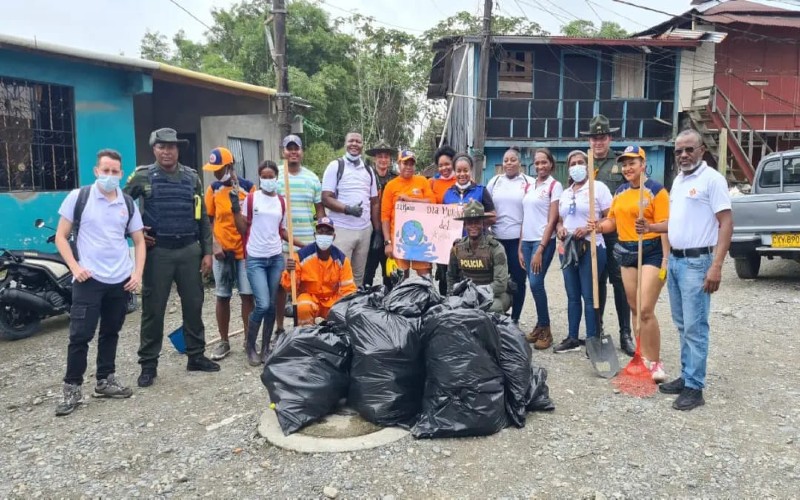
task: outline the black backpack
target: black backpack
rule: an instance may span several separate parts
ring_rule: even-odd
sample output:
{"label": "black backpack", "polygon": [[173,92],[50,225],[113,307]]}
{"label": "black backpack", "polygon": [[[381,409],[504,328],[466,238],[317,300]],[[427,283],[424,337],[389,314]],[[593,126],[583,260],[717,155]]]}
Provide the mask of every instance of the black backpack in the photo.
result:
{"label": "black backpack", "polygon": [[[92,185],[88,185],[80,188],[78,197],[74,208],[72,226],[72,230],[70,236],[70,243],[74,258],[78,261],[77,239],[80,227],[82,215],[91,192]],[[135,211],[133,198],[127,194],[123,193],[125,204],[128,211],[128,222],[125,228],[129,227]],[[126,237],[130,235],[126,230]]]}
{"label": "black backpack", "polygon": [[[337,159],[338,165],[336,181],[337,190],[336,188],[335,196],[338,198],[338,185],[343,175],[345,166],[344,158],[341,157]],[[373,168],[369,162],[362,160],[370,176],[370,187],[374,181],[375,183],[375,175],[373,171]],[[377,188],[377,182],[376,185]]]}

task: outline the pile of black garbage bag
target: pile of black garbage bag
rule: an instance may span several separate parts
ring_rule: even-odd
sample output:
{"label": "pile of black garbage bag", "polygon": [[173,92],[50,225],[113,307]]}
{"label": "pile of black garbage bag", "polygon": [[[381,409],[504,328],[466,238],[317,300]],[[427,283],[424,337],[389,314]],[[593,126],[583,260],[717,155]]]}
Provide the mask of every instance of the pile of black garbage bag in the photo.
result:
{"label": "pile of black garbage bag", "polygon": [[520,330],[508,317],[485,312],[492,303],[492,290],[467,281],[457,284],[451,297],[441,298],[432,282],[424,278],[409,278],[387,294],[382,286],[363,289],[343,299],[331,308],[327,321],[317,326],[302,327],[281,338],[267,361],[262,375],[283,432],[287,435],[332,413],[343,398],[365,419],[377,425],[406,427],[418,438],[478,436],[496,433],[508,425],[524,427],[528,411],[549,411],[554,409],[546,382],[546,370],[531,365],[531,349]]}

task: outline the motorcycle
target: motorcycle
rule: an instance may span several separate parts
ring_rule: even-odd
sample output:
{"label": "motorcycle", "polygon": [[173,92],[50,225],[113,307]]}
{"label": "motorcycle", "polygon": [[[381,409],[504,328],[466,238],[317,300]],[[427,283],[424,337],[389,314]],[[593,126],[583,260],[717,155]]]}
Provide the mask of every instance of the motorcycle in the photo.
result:
{"label": "motorcycle", "polygon": [[[41,320],[69,313],[71,305],[73,275],[59,253],[42,252],[33,250],[12,250],[0,249],[0,338],[8,340],[17,340],[32,336],[41,329]],[[129,295],[127,313],[137,310],[137,297],[132,291]],[[46,226],[41,218],[33,222],[36,228],[45,228],[55,232],[53,228]],[[55,243],[55,233],[48,237],[47,243]]]}

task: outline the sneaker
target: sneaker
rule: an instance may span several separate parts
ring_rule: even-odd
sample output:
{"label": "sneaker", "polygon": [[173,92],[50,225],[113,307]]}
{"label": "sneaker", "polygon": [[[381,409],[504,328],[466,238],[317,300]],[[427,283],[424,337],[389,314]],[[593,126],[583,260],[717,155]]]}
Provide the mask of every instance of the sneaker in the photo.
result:
{"label": "sneaker", "polygon": [[94,392],[96,397],[127,398],[132,395],[132,390],[129,388],[124,386],[116,379],[115,374],[110,374],[104,379],[98,379]]}
{"label": "sneaker", "polygon": [[220,341],[214,349],[211,354],[210,359],[215,361],[220,360],[226,357],[230,352],[230,345],[229,341]]}
{"label": "sneaker", "polygon": [[71,414],[83,401],[81,385],[64,383],[63,388],[63,399],[57,406],[55,412],[55,416],[63,416]]}
{"label": "sneaker", "polygon": [[137,385],[142,388],[152,386],[156,377],[157,377],[157,373],[155,368],[143,368],[140,375],[137,380]]}
{"label": "sneaker", "polygon": [[685,386],[684,378],[680,377],[672,381],[659,385],[659,391],[664,394],[681,394]]}
{"label": "sneaker", "polygon": [[656,362],[650,362],[648,368],[651,373],[652,380],[658,384],[665,382],[667,378],[662,361]]}
{"label": "sneaker", "polygon": [[201,354],[201,355],[191,358],[187,362],[187,371],[219,372],[220,368],[220,365],[210,360]]}
{"label": "sneaker", "polygon": [[541,327],[540,332],[538,339],[534,343],[534,348],[537,350],[542,350],[547,349],[553,345],[553,339],[551,331],[550,326]]}
{"label": "sneaker", "polygon": [[538,326],[537,326],[530,332],[525,334],[525,337],[528,343],[535,343],[540,338],[542,331],[542,327]]}
{"label": "sneaker", "polygon": [[580,345],[579,340],[569,337],[564,340],[552,350],[556,353],[563,353],[580,350]]}
{"label": "sneaker", "polygon": [[677,410],[688,411],[703,405],[705,404],[702,391],[701,389],[694,389],[685,387],[678,397],[673,403],[673,408]]}

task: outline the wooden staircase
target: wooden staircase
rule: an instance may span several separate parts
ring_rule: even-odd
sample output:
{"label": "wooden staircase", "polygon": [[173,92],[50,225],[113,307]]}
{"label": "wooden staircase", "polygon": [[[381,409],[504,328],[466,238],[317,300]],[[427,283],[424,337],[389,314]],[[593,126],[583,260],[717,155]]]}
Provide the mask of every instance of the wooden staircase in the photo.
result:
{"label": "wooden staircase", "polygon": [[[755,173],[754,154],[759,154],[759,158],[773,152],[763,136],[757,132],[723,92],[716,86],[693,89],[691,106],[688,111],[688,115],[693,125],[702,135],[707,149],[718,162],[722,153],[728,160],[727,178],[730,183],[752,183]],[[727,151],[720,151],[720,130],[727,130]]]}

